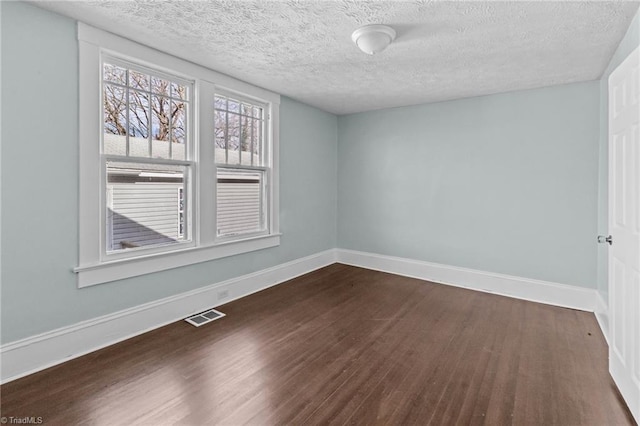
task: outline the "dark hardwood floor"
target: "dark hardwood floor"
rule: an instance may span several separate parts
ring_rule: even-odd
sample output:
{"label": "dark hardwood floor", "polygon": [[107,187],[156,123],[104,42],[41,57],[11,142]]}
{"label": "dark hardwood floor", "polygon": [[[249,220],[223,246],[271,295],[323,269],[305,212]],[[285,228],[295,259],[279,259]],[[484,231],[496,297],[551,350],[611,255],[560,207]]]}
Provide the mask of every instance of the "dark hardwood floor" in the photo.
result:
{"label": "dark hardwood floor", "polygon": [[264,425],[365,424],[402,425],[406,424],[567,425],[625,425],[634,423],[607,372],[607,347],[593,314],[477,292],[336,264],[218,308],[228,316],[198,329],[181,321],[2,386],[1,416],[41,416],[46,424],[72,425],[249,424]]}

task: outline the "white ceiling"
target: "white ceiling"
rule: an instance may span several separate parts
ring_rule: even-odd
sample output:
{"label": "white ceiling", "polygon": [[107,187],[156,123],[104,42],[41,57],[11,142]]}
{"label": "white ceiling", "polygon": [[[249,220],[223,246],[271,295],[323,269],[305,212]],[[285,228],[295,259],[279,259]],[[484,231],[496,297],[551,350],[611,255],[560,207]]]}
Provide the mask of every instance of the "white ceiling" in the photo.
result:
{"label": "white ceiling", "polygon": [[[431,102],[596,79],[600,77],[638,8],[639,2],[575,2],[475,1],[470,2],[325,0],[252,1],[228,0],[205,1],[135,1],[35,2],[40,6],[74,18],[336,114]],[[394,27],[399,35],[386,51],[374,56],[365,55],[351,42],[350,35],[359,25],[381,23]]]}

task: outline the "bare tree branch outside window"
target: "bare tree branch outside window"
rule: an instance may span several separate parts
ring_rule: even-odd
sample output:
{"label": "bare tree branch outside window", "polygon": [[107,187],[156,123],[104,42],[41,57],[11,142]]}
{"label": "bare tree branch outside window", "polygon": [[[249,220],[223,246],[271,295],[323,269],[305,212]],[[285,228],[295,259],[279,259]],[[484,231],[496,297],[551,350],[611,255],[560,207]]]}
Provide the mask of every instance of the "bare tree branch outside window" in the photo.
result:
{"label": "bare tree branch outside window", "polygon": [[170,141],[177,144],[184,144],[186,136],[187,87],[162,78],[132,70],[128,70],[115,65],[105,63],[103,69],[104,84],[103,89],[104,129],[105,133],[136,138],[148,138],[150,131],[152,140],[163,141]]}

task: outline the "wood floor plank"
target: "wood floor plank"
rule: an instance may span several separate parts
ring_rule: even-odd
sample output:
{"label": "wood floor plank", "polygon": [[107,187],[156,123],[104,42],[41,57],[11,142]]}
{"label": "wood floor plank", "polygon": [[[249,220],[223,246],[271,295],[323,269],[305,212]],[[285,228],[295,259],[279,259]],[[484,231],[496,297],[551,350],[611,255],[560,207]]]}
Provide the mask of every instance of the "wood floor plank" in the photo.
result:
{"label": "wood floor plank", "polygon": [[344,265],[336,264],[217,308],[228,316],[197,329],[181,321],[1,386],[1,416],[42,416],[45,424],[60,425],[90,424],[101,425],[190,425],[213,424],[232,425],[395,424],[550,425],[629,425],[634,423],[608,373],[606,344],[593,314],[492,295]]}

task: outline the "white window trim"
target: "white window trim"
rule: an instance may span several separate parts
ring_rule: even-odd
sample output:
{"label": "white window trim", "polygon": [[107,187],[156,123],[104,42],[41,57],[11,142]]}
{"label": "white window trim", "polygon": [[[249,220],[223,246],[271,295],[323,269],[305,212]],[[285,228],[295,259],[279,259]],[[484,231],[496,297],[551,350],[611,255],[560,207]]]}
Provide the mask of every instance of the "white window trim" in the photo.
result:
{"label": "white window trim", "polygon": [[[280,245],[279,220],[279,175],[278,171],[279,113],[280,95],[197,65],[79,22],[78,27],[79,53],[79,207],[79,263],[72,271],[77,272],[79,288],[221,258]],[[119,57],[129,58],[132,62],[155,69],[166,70],[179,77],[196,80],[196,87],[191,102],[199,111],[198,116],[194,114],[192,130],[196,164],[193,171],[195,197],[191,207],[194,213],[192,245],[176,244],[176,250],[156,252],[152,249],[142,251],[135,257],[105,260],[102,256],[104,222],[102,192],[97,190],[103,182],[99,139],[102,128],[102,119],[99,113],[101,83],[100,58],[102,52]],[[215,177],[213,125],[214,94],[223,92],[233,94],[270,105],[267,134],[271,137],[269,154],[266,161],[271,170],[268,200],[268,234],[241,238],[230,241],[217,239],[215,224],[210,218],[215,216]],[[207,120],[199,120],[199,117],[212,117]],[[212,161],[201,161],[206,158]]]}

